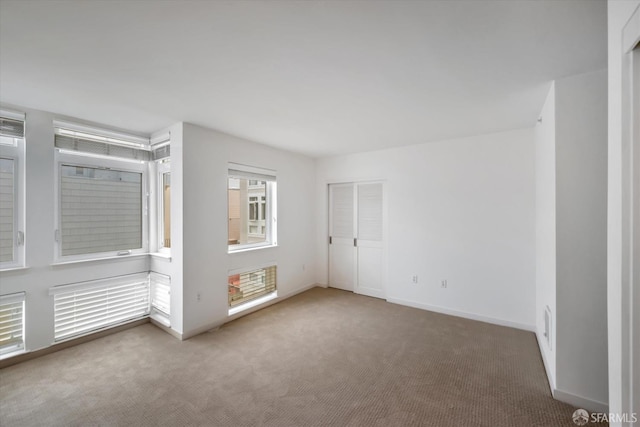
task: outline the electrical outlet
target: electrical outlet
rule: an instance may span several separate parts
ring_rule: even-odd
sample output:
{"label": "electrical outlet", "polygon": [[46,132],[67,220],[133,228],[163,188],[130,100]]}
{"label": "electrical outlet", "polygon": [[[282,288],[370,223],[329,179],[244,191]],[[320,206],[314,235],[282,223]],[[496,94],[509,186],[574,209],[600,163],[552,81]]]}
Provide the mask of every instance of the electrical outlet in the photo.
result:
{"label": "electrical outlet", "polygon": [[441,288],[447,288],[447,280],[442,280],[441,283]]}
{"label": "electrical outlet", "polygon": [[304,263],[302,266],[302,270],[305,271],[306,270],[306,266]]}
{"label": "electrical outlet", "polygon": [[200,301],[201,299],[201,294],[199,291],[197,294],[197,301]]}
{"label": "electrical outlet", "polygon": [[416,275],[412,276],[412,282],[415,284],[419,283],[418,282],[418,277],[419,276]]}

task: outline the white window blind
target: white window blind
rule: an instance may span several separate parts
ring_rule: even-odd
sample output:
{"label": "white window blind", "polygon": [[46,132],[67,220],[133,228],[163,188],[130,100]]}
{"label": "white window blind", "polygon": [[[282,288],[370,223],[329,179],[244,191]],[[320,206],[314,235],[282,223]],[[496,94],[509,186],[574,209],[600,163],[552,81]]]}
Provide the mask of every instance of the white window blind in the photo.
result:
{"label": "white window blind", "polygon": [[112,326],[132,320],[142,318],[148,315],[150,311],[150,286],[148,273],[136,274],[89,282],[59,286],[50,289],[50,294],[54,295],[54,336],[56,341],[62,340]]}
{"label": "white window blind", "polygon": [[168,327],[170,324],[171,303],[170,305],[170,277],[162,274],[151,272],[149,276],[150,280],[151,308],[151,317]]}
{"label": "white window blind", "polygon": [[25,292],[6,295],[0,295],[0,355],[20,350],[24,348],[24,314]]}
{"label": "white window blind", "polygon": [[252,180],[263,181],[276,181],[276,171],[268,169],[261,168],[233,163],[228,164],[229,169],[228,173],[229,177],[236,178],[243,178]]}
{"label": "white window blind", "polygon": [[12,118],[4,117],[5,112],[0,112],[0,135],[12,138],[24,138],[24,119],[21,120],[16,118]]}
{"label": "white window blind", "polygon": [[228,276],[228,295],[229,307],[234,307],[276,291],[276,278],[277,266],[271,266]]}
{"label": "white window blind", "polygon": [[72,124],[58,123],[54,123],[55,129],[55,147],[63,151],[74,152],[103,157],[111,157],[131,160],[146,161],[151,159],[151,149],[148,138],[141,138],[92,128],[84,127]]}
{"label": "white window blind", "polygon": [[142,190],[143,173],[63,164],[61,168],[60,190],[61,196],[60,224],[61,252],[62,256],[138,249],[143,247]]}
{"label": "white window blind", "polygon": [[7,263],[14,261],[15,235],[15,173],[14,160],[7,158],[0,158],[0,262]]}

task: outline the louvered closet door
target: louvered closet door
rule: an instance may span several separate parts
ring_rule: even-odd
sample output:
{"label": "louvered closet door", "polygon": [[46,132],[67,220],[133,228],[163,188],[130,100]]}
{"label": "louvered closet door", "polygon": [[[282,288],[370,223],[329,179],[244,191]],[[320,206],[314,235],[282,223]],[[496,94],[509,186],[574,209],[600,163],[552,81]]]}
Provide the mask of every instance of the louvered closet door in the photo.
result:
{"label": "louvered closet door", "polygon": [[357,194],[357,278],[355,292],[373,297],[384,298],[384,271],[383,236],[383,183],[378,183],[357,184],[356,190]]}
{"label": "louvered closet door", "polygon": [[354,243],[355,233],[355,193],[353,184],[334,184],[329,186],[329,231],[330,235],[329,254],[329,286],[336,288],[350,291],[354,291],[356,250]]}

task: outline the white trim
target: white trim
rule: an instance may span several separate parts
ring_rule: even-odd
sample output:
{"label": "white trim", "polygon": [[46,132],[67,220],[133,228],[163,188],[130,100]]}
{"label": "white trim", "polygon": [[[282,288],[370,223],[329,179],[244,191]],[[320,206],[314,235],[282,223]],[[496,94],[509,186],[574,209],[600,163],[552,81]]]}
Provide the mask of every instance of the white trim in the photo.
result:
{"label": "white trim", "polygon": [[80,156],[84,158],[93,158],[107,160],[112,160],[116,159],[119,161],[137,164],[145,164],[146,162],[145,160],[129,159],[127,158],[111,156],[92,153],[88,153],[80,151],[68,150],[69,149],[56,148],[57,152],[63,155],[71,155]]}
{"label": "white trim", "polygon": [[231,316],[241,312],[263,304],[272,300],[276,299],[278,297],[277,290],[270,293],[259,298],[254,299],[249,301],[245,303],[232,308],[229,308],[228,312],[228,316]]}
{"label": "white trim", "polygon": [[277,267],[277,262],[273,261],[272,262],[268,262],[257,264],[255,264],[249,267],[243,267],[231,270],[228,271],[228,276],[250,272],[275,266]]}
{"label": "white trim", "polygon": [[265,303],[258,307],[254,307],[245,311],[236,314],[232,316],[227,316],[223,319],[215,321],[181,334],[179,332],[172,330],[165,330],[170,334],[182,340],[185,340],[197,335],[214,330],[225,324],[252,313],[287,299],[316,287],[326,288],[326,287],[317,283],[311,283],[300,288],[278,296],[278,297]]}
{"label": "white trim", "polygon": [[[114,256],[97,257],[93,258],[80,259],[64,261],[59,261],[51,263],[50,266],[54,267],[59,266],[71,265],[79,263],[92,262],[98,262],[114,260],[123,260],[135,258],[144,257],[151,255],[154,256],[158,256],[158,254],[140,253],[133,253],[128,255]],[[96,255],[95,253],[91,255]],[[23,268],[28,268],[27,266]]]}
{"label": "white trim", "polygon": [[640,6],[638,6],[629,19],[623,28],[622,33],[622,48],[623,54],[627,54],[631,52],[636,46],[640,41]]}
{"label": "white trim", "polygon": [[150,150],[150,139],[147,137],[143,137],[116,131],[112,131],[102,128],[85,125],[65,121],[53,120],[53,126],[56,130],[56,134],[60,130],[65,130],[73,133],[70,135],[66,131],[64,134],[71,136],[75,133],[89,134],[87,138],[80,136],[80,138],[86,139],[90,139],[91,136],[99,137],[101,139],[106,139],[105,142],[128,145],[133,145],[142,149]]}
{"label": "white trim", "polygon": [[593,400],[557,389],[552,391],[552,393],[554,398],[559,401],[572,405],[572,406],[585,409],[591,412],[608,413],[609,409],[609,405],[606,403]]}
{"label": "white trim", "polygon": [[166,145],[170,144],[171,134],[170,130],[165,132],[155,133],[150,137],[149,142],[152,149],[160,148]]}
{"label": "white trim", "polygon": [[0,110],[0,117],[8,118],[9,119],[18,120],[24,122],[25,122],[26,117],[26,113],[15,110],[11,110],[3,108],[1,109]]}
{"label": "white trim", "polygon": [[0,295],[0,304],[8,304],[20,302],[24,302],[26,298],[26,293],[24,292],[18,292],[16,293],[8,294],[4,295]]}
{"label": "white trim", "polygon": [[541,356],[543,361],[543,365],[545,369],[545,373],[547,377],[550,393],[553,395],[555,388],[555,382],[550,370],[549,366],[549,362],[547,360],[547,356],[542,346],[544,345],[545,337],[541,340],[537,332],[535,334]]}
{"label": "white trim", "polygon": [[70,284],[59,285],[49,288],[49,295],[53,295],[71,292],[78,289],[82,289],[99,288],[108,285],[116,286],[120,284],[128,284],[139,281],[149,281],[149,272],[141,272],[132,274],[101,279]]}
{"label": "white trim", "polygon": [[526,324],[477,314],[450,309],[443,307],[424,304],[402,299],[392,298],[387,298],[388,302],[421,309],[438,313],[460,317],[472,320],[481,321],[487,323],[519,329],[531,332],[535,332],[535,324]]}
{"label": "white trim", "polygon": [[277,171],[271,169],[263,168],[242,164],[230,162],[228,164],[228,169],[246,173],[251,174],[259,175],[274,179],[277,175]]}

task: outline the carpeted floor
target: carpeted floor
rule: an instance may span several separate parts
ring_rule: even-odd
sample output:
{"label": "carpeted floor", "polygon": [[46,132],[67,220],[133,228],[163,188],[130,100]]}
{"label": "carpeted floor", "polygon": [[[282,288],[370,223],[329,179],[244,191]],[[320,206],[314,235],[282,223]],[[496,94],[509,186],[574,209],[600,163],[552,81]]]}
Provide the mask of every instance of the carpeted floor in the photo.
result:
{"label": "carpeted floor", "polygon": [[423,311],[333,289],[316,288],[230,323],[217,330],[181,342],[148,324],[0,370],[0,426],[11,426],[315,426],[545,426],[575,426],[571,418],[574,408],[551,398],[534,333]]}

